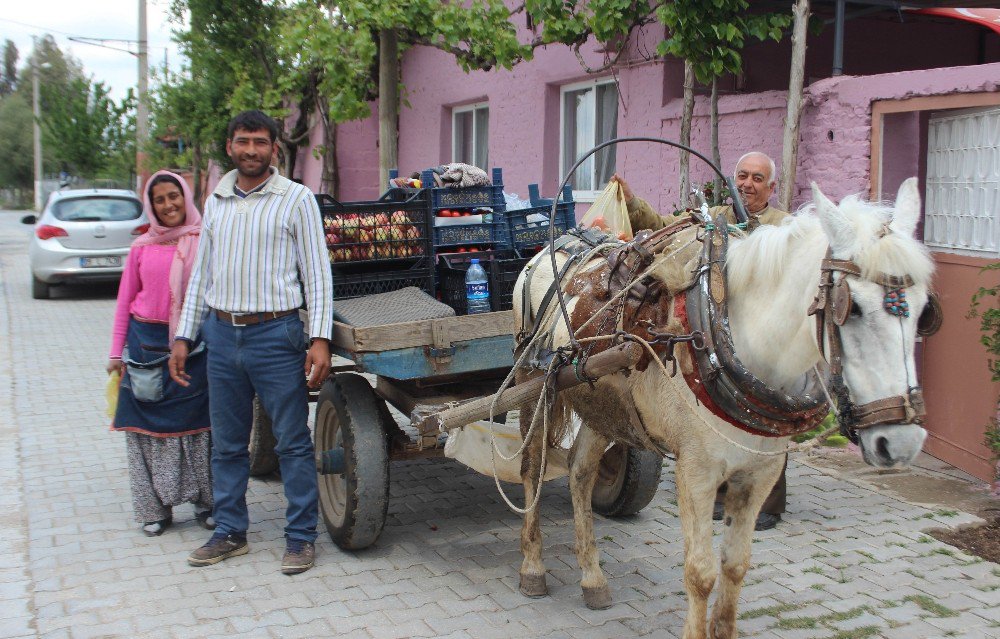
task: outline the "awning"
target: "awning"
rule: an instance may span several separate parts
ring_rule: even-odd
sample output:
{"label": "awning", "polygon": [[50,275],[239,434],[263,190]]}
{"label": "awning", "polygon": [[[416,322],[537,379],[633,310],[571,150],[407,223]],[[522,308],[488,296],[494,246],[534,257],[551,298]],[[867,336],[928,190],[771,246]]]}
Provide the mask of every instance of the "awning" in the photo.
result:
{"label": "awning", "polygon": [[1000,34],[1000,9],[974,8],[925,8],[923,9],[908,9],[907,11],[918,14],[945,17],[968,21],[990,29],[999,34]]}

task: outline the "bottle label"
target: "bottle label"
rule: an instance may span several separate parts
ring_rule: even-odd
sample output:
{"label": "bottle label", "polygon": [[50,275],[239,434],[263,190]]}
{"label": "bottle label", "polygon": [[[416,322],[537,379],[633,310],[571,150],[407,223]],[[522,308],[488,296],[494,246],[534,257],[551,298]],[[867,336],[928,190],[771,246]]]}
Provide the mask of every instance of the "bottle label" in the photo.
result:
{"label": "bottle label", "polygon": [[489,297],[488,282],[466,282],[467,292],[467,299],[473,300],[488,299]]}

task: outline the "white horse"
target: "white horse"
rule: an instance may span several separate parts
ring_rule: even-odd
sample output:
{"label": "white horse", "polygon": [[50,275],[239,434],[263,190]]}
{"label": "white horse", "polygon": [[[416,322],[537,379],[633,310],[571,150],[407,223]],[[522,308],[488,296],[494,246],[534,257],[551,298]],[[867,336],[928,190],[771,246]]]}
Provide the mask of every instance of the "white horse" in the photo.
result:
{"label": "white horse", "polygon": [[[925,247],[912,236],[921,211],[915,177],[901,186],[894,208],[870,204],[850,195],[836,206],[813,185],[814,204],[781,226],[760,228],[746,238],[732,238],[726,262],[730,327],[736,352],[749,372],[773,388],[789,388],[824,355],[808,310],[819,289],[822,262],[829,247],[835,259],[854,261],[861,274],[835,272],[833,280],[848,279],[851,309],[840,329],[845,383],[856,406],[908,394],[917,386],[913,352],[917,318],[926,303],[933,266]],[[689,604],[683,639],[736,637],[737,601],[748,566],[755,516],[780,474],[789,437],[762,437],[734,426],[705,409],[681,376],[670,377],[654,364],[641,371],[601,378],[592,388],[585,384],[561,393],[552,420],[565,419],[569,408],[583,422],[570,453],[570,482],[583,595],[588,607],[601,608],[611,604],[607,581],[599,565],[593,530],[591,498],[601,456],[617,434],[635,429],[626,404],[631,401],[654,446],[676,455],[676,483],[685,548],[684,582]],[[909,423],[877,425],[857,431],[865,462],[881,468],[910,463],[920,451],[927,432],[913,420]],[[547,594],[538,507],[526,513],[522,530],[521,591],[529,597]],[[912,313],[907,317],[892,315],[884,307],[886,276],[909,276],[907,295]],[[725,536],[721,548],[721,572],[712,550],[714,496],[721,483],[727,482]],[[535,313],[554,278],[547,250],[534,263],[529,300]],[[525,495],[535,494],[543,439],[533,435],[526,448],[521,469]],[[559,312],[549,315],[556,347],[570,342]],[[520,319],[524,272],[514,288],[514,317]],[[706,627],[707,600],[718,578],[719,589],[710,624]],[[521,407],[522,434],[526,433],[536,406]],[[581,274],[605,261],[598,257],[582,267]],[[567,294],[567,305],[571,312],[580,299]],[[557,252],[559,268],[567,258]],[[536,374],[521,370],[520,379]]]}

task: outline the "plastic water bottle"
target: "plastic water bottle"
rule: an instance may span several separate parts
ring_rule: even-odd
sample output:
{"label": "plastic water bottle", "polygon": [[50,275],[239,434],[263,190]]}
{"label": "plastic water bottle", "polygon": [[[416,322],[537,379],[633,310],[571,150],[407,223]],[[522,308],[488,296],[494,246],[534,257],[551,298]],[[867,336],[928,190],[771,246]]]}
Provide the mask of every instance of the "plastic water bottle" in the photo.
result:
{"label": "plastic water bottle", "polygon": [[490,295],[487,274],[479,262],[479,258],[473,258],[467,271],[465,278],[467,298],[467,314],[485,313],[491,311]]}

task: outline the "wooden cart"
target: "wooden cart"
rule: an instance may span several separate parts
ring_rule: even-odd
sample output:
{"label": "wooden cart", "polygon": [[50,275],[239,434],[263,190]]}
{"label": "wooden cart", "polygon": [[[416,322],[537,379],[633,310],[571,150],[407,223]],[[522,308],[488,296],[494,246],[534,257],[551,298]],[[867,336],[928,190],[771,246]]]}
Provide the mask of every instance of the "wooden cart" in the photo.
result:
{"label": "wooden cart", "polygon": [[[442,457],[445,435],[438,432],[404,433],[390,414],[387,403],[408,416],[417,404],[441,404],[494,394],[513,365],[513,311],[506,311],[360,328],[335,322],[332,351],[353,363],[336,368],[315,397],[316,402],[315,441],[318,459],[331,448],[344,447],[346,468],[342,474],[319,474],[320,510],[333,541],[345,549],[362,549],[375,542],[384,526],[389,496],[391,461]],[[605,454],[593,499],[594,511],[609,517],[635,514],[650,502],[659,483],[662,460],[657,454],[615,445]],[[277,470],[269,419],[257,405],[251,447],[253,474],[265,474]],[[360,372],[376,376],[374,388]]]}

